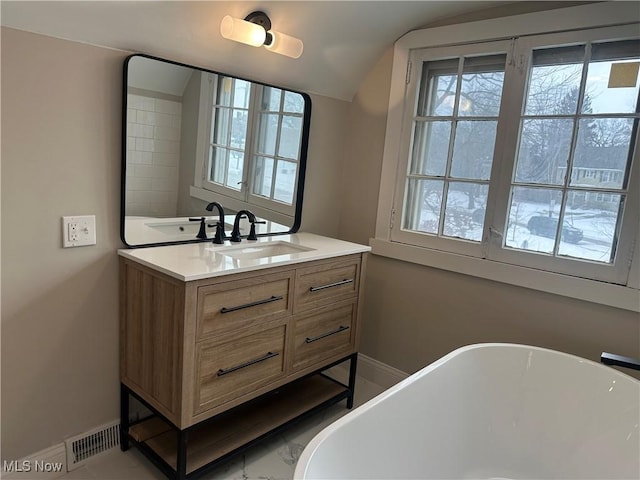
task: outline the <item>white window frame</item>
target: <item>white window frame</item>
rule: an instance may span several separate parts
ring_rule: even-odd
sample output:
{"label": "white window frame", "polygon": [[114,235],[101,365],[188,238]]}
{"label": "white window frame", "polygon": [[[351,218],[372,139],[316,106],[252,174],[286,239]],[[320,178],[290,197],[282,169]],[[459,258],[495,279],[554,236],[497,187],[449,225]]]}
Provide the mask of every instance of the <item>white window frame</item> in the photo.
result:
{"label": "white window frame", "polygon": [[[393,225],[400,221],[401,209],[397,196],[398,185],[405,181],[406,156],[401,153],[408,134],[405,123],[407,99],[412,98],[407,83],[407,78],[412,75],[419,76],[419,72],[409,72],[411,52],[417,49],[472,44],[481,42],[507,40],[514,37],[559,33],[572,30],[613,26],[638,30],[640,15],[634,2],[607,2],[508,17],[410,32],[395,43],[391,84],[375,238],[371,239],[372,253],[402,260],[529,288],[640,312],[640,261],[639,256],[640,226],[627,222],[620,240],[632,256],[625,265],[629,270],[626,286],[578,277],[573,274],[551,273],[540,266],[508,263],[504,260],[489,260],[482,257],[439,250],[392,238]],[[491,227],[500,232],[495,224],[487,219],[484,232],[491,237]],[[638,151],[634,157],[635,171],[633,181],[638,182]],[[638,190],[627,203],[638,203]],[[501,174],[511,176],[509,169],[504,167]],[[634,217],[638,217],[638,207],[634,204]],[[492,237],[489,245],[499,239]]]}

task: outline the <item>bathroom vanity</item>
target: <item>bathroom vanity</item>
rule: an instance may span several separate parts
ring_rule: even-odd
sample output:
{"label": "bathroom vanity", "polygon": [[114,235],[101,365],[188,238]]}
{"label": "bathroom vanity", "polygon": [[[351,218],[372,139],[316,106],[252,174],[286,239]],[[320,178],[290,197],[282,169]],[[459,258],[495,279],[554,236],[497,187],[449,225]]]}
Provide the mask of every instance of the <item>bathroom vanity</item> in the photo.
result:
{"label": "bathroom vanity", "polygon": [[[121,449],[134,444],[171,478],[195,477],[259,440],[318,410],[345,399],[349,409],[353,404],[362,284],[368,247],[310,234],[301,233],[260,238],[256,241],[217,245],[209,242],[120,250],[120,315]],[[129,423],[129,400],[132,395],[154,414],[138,423]],[[349,381],[345,385],[325,375],[323,371],[342,362],[349,362]]]}
{"label": "bathroom vanity", "polygon": [[[120,327],[121,449],[136,446],[170,478],[194,477],[305,416],[342,400],[353,406],[362,284],[368,247],[309,234],[299,234],[311,116],[311,99],[308,94],[146,55],[134,54],[125,59],[123,83],[121,239],[131,249],[120,249]],[[141,421],[132,422],[129,409],[132,396],[153,413]],[[349,380],[343,384],[326,375],[326,370],[341,363],[349,364]]]}

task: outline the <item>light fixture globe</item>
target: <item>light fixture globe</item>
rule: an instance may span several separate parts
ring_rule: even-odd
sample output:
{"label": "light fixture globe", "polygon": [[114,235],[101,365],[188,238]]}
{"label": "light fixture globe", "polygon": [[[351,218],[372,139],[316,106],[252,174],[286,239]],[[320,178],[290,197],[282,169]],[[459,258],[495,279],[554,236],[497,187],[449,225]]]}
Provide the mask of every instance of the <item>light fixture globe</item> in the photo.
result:
{"label": "light fixture globe", "polygon": [[261,26],[244,20],[236,19],[227,15],[222,20],[220,27],[221,34],[224,38],[236,41],[248,45],[258,47],[263,45],[266,39],[266,30]]}
{"label": "light fixture globe", "polygon": [[298,58],[302,55],[303,49],[303,42],[297,38],[278,32],[276,32],[271,30],[267,32],[267,38],[265,42],[265,49],[293,58]]}
{"label": "light fixture globe", "polygon": [[271,30],[271,21],[265,13],[260,11],[255,11],[246,16],[244,20],[237,19],[227,15],[222,20],[220,27],[221,35],[225,38],[256,47],[263,46],[269,50],[292,58],[298,58],[302,55],[303,49],[303,42],[292,36]]}

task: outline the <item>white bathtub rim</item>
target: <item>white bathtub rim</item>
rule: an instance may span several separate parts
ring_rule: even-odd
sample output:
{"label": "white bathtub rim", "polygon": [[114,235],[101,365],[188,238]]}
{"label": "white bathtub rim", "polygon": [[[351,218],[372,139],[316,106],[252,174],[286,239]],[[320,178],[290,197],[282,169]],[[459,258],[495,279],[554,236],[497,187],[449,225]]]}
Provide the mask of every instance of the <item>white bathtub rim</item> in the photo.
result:
{"label": "white bathtub rim", "polygon": [[465,352],[479,349],[500,347],[521,349],[530,351],[545,352],[569,358],[579,363],[589,364],[599,368],[609,368],[612,377],[634,382],[640,387],[640,380],[601,363],[572,354],[547,348],[523,344],[498,342],[490,342],[466,345],[458,348],[447,354],[396,384],[326,427],[309,442],[298,459],[294,473],[294,479],[301,479],[306,478],[307,469],[309,465],[309,461],[317,450],[327,438],[344,423],[348,421],[348,417],[356,411],[362,413],[369,410],[412,383],[435,370],[451,359]]}

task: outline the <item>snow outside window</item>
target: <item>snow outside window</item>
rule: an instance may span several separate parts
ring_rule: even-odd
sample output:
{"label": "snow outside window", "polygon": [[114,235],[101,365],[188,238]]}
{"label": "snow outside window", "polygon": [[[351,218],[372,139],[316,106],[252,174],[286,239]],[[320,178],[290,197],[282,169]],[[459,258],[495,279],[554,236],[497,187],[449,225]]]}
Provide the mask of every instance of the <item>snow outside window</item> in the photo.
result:
{"label": "snow outside window", "polygon": [[410,53],[411,75],[407,87],[407,99],[390,236],[391,241],[623,285],[627,283],[634,238],[637,233],[640,190],[637,144],[638,140],[640,41],[636,38],[619,38],[620,30],[598,29],[527,37],[479,44],[414,50]]}

